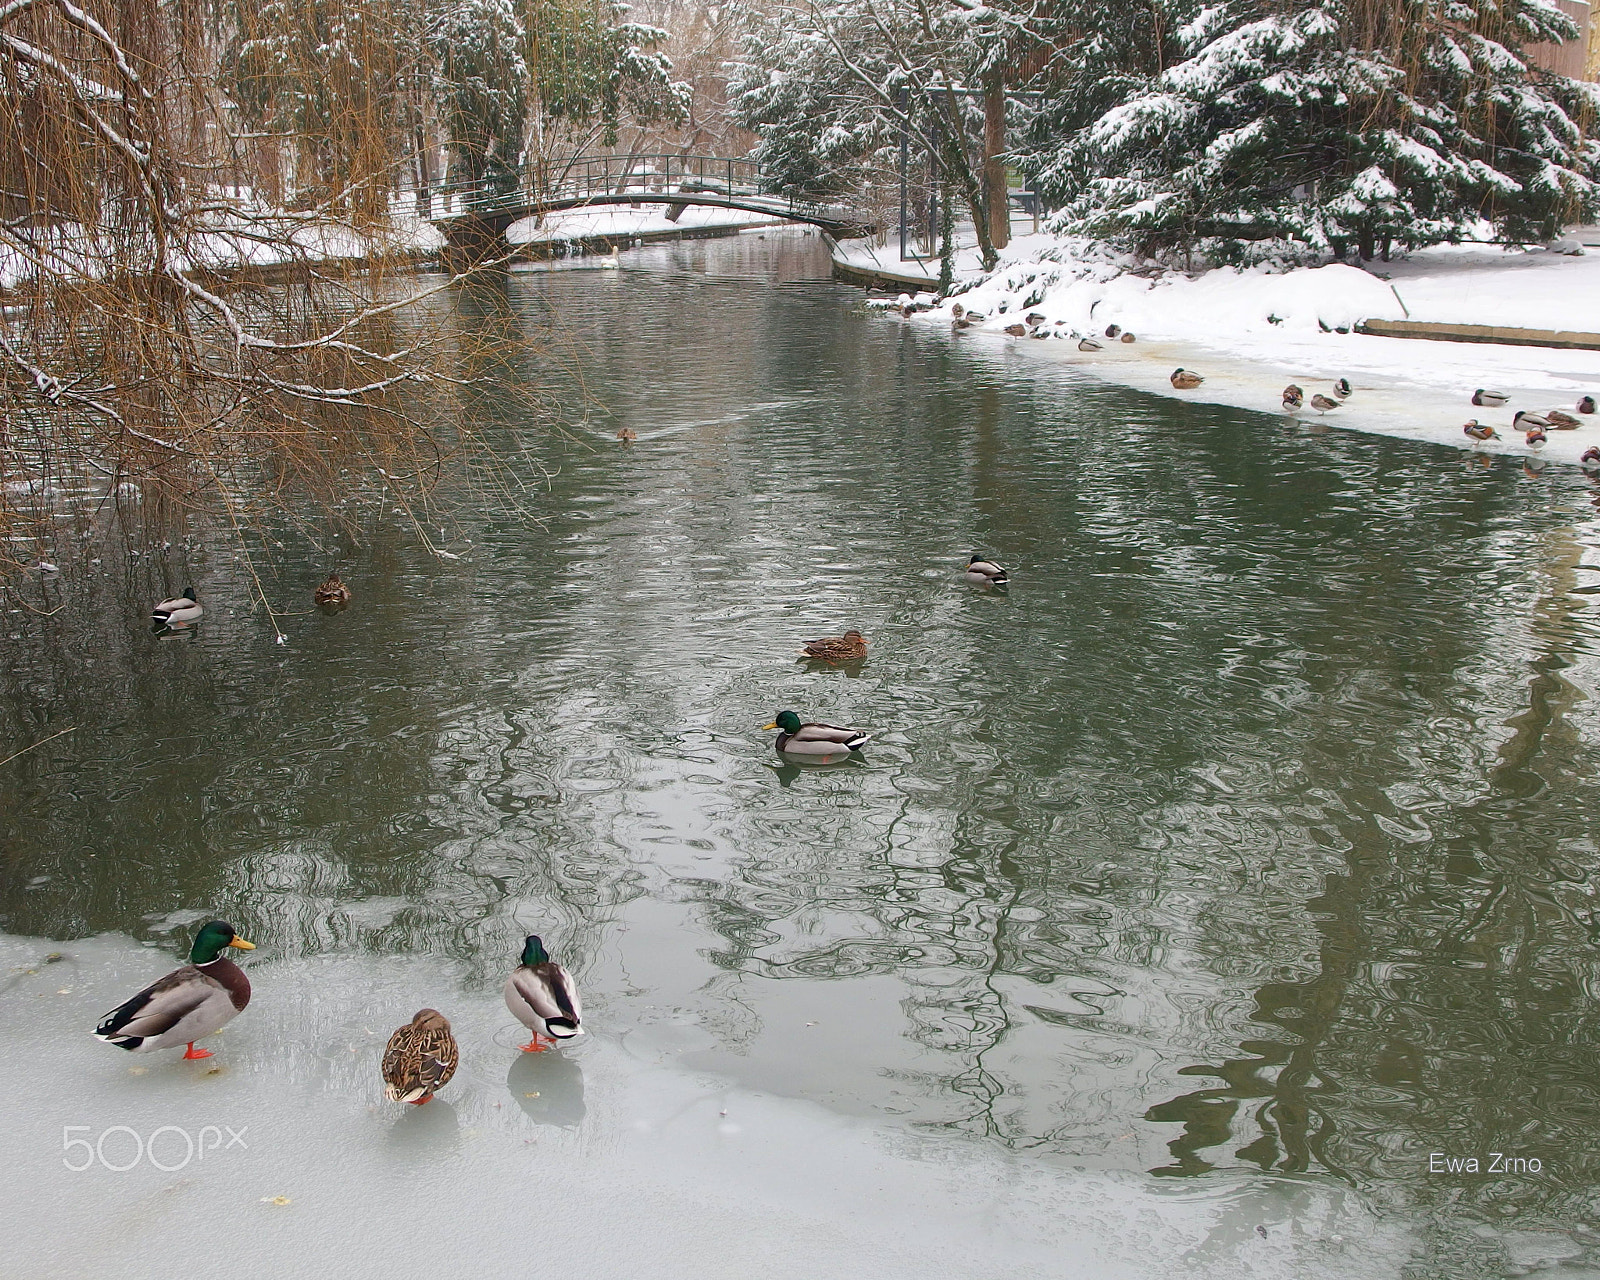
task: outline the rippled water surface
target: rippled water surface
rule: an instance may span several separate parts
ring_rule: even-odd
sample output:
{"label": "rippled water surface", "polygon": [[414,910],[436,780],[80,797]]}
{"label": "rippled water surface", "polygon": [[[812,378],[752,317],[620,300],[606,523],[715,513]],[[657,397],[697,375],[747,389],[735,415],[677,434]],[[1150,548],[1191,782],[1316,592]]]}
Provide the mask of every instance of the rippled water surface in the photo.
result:
{"label": "rippled water surface", "polygon": [[[101,569],[74,609],[4,615],[0,756],[63,727],[73,733],[0,767],[0,930],[63,940],[112,930],[176,945],[198,919],[225,914],[259,944],[257,963],[336,952],[433,958],[452,983],[491,991],[530,929],[581,976],[596,1028],[759,1090],[1078,1165],[1178,1180],[1306,1174],[1349,1185],[1433,1234],[1423,1274],[1502,1273],[1498,1239],[1465,1226],[1600,1231],[1595,766],[1594,488],[1575,473],[1468,463],[1455,452],[1136,395],[1014,349],[865,316],[812,239],[777,235],[635,253],[622,271],[529,271],[457,299],[464,316],[564,335],[523,377],[553,381],[577,437],[540,448],[551,481],[533,500],[544,526],[469,511],[438,562],[398,520],[332,552],[289,541],[267,580],[289,642],[281,647],[224,544]],[[759,727],[785,707],[876,734],[860,759],[827,769],[782,763]],[[209,612],[190,641],[157,640],[143,625],[150,599],[193,581]],[[1429,1152],[1539,1156],[1540,1175],[1472,1178],[1428,1174]],[[797,642],[855,625],[872,643],[860,669],[797,662]],[[1013,567],[1007,594],[967,587],[957,568],[976,547]],[[331,566],[344,572],[356,602],[331,617],[310,612],[309,587]]]}

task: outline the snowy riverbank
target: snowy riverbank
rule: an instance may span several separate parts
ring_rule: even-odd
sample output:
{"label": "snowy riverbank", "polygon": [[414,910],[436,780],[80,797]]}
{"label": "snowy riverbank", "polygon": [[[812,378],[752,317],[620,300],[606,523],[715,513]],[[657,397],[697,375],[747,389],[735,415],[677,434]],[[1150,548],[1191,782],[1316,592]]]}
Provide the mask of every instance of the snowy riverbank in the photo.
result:
{"label": "snowy riverbank", "polygon": [[[1362,320],[1402,320],[1600,331],[1600,253],[1577,256],[1485,246],[1442,246],[1366,270],[1340,264],[1284,271],[1219,269],[1192,275],[1153,269],[1095,244],[1040,235],[1016,239],[997,270],[985,277],[964,259],[961,292],[941,303],[930,294],[915,295],[929,309],[912,314],[912,323],[950,327],[958,305],[969,326],[956,331],[966,340],[1012,342],[1043,358],[1081,365],[1098,375],[1152,392],[1280,414],[1283,385],[1297,382],[1309,396],[1345,376],[1356,388],[1349,400],[1326,416],[1327,425],[1575,463],[1586,448],[1600,443],[1600,414],[1572,432],[1552,432],[1543,449],[1530,449],[1510,425],[1516,409],[1573,408],[1581,395],[1600,394],[1600,351],[1378,337],[1351,332]],[[1469,400],[1477,387],[1493,387],[1511,396],[1504,409],[1476,409]],[[1196,391],[1174,392],[1167,377],[1180,364],[1207,377]],[[1492,425],[1502,437],[1479,445],[1462,434],[1468,418]],[[1138,336],[1132,345],[1108,340],[1104,332],[1113,324]],[[869,246],[844,246],[843,253],[858,267],[873,253]],[[1028,331],[1054,334],[1049,342],[1005,334],[1020,322]],[[1079,351],[1083,336],[1104,344],[1101,351]],[[879,248],[887,267],[899,255]]]}

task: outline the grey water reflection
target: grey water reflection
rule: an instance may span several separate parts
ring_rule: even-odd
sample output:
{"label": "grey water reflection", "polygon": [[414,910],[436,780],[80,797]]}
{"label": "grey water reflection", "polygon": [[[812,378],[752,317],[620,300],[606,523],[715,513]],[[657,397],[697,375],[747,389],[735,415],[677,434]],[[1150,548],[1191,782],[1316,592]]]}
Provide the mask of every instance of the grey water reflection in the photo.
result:
{"label": "grey water reflection", "polygon": [[[1085,1164],[1195,1178],[1216,1170],[1326,1174],[1441,1214],[1600,1227],[1590,1195],[1600,1140],[1593,789],[1597,763],[1594,486],[1562,468],[1463,467],[1454,453],[1109,388],[1019,353],[860,315],[857,295],[824,279],[814,240],[779,237],[633,254],[621,272],[526,271],[456,297],[461,322],[554,334],[545,359],[500,375],[548,385],[577,428],[545,449],[548,489],[527,498],[543,525],[492,512],[464,520],[455,562],[431,560],[396,521],[336,553],[356,601],[342,614],[292,616],[280,647],[221,543],[204,541],[91,581],[85,608],[49,617],[7,615],[0,744],[27,743],[70,723],[75,733],[0,769],[0,928],[61,938],[109,928],[168,938],[198,909],[242,919],[265,952],[431,953],[490,987],[533,928],[582,977],[594,1027],[678,1047],[661,1052],[763,1088]],[[759,727],[783,707],[876,731],[863,759],[820,770],[779,761]],[[583,1115],[582,1082],[533,1081],[578,1065],[516,1061],[506,1086],[535,1121],[567,1125]],[[157,644],[138,622],[174,577],[197,582],[209,612],[189,644]],[[1449,1180],[1425,1173],[1429,1151],[1540,1154],[1541,1178]],[[796,642],[855,625],[873,642],[859,671],[795,662]],[[275,582],[306,602],[329,557],[288,538]],[[975,548],[1013,568],[1009,593],[968,588],[957,570]],[[479,419],[519,426],[490,388],[465,403]]]}

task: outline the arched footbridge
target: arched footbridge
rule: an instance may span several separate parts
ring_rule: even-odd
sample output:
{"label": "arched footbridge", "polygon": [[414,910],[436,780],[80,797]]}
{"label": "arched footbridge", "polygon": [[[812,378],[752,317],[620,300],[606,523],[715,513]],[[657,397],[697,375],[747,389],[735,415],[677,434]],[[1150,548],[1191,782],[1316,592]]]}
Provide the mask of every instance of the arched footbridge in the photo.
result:
{"label": "arched footbridge", "polygon": [[425,217],[440,227],[453,247],[481,257],[504,249],[506,232],[516,221],[557,211],[612,205],[659,204],[682,209],[695,205],[742,210],[815,225],[840,239],[870,235],[877,227],[864,211],[765,189],[758,164],[748,159],[660,154],[637,156],[605,155],[531,164],[498,180],[449,184],[434,189],[422,202]]}

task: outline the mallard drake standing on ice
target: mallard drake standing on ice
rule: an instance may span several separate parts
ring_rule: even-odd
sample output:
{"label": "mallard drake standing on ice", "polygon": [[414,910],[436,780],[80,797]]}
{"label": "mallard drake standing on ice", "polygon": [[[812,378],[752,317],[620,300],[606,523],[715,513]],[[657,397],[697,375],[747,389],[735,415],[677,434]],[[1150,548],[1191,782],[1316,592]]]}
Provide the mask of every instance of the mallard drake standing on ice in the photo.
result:
{"label": "mallard drake standing on ice", "polygon": [[[527,935],[519,964],[507,979],[503,993],[506,1005],[516,1019],[532,1033],[530,1042],[522,1047],[523,1052],[541,1052],[559,1042],[582,1034],[580,998],[573,979],[563,967],[550,959],[538,935]],[[552,1045],[541,1043],[542,1034]]]}
{"label": "mallard drake standing on ice", "polygon": [[93,1034],[98,1038],[134,1053],[187,1046],[184,1059],[203,1059],[213,1056],[211,1050],[195,1048],[194,1041],[217,1032],[249,1004],[252,989],[245,973],[224,954],[230,948],[253,950],[255,945],[238,936],[232,925],[220,920],[205,924],[195,937],[188,963],[153,983],[105,1015]]}

